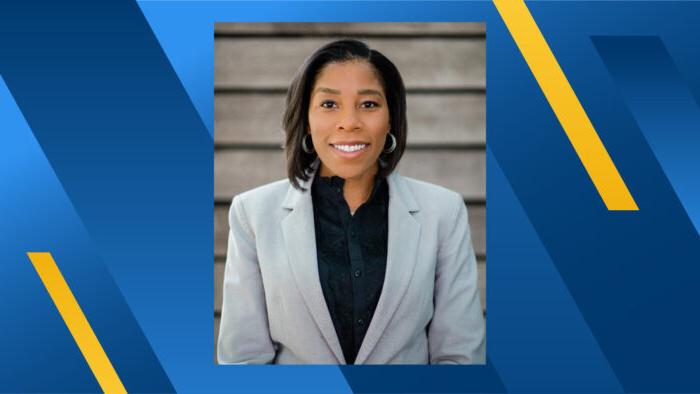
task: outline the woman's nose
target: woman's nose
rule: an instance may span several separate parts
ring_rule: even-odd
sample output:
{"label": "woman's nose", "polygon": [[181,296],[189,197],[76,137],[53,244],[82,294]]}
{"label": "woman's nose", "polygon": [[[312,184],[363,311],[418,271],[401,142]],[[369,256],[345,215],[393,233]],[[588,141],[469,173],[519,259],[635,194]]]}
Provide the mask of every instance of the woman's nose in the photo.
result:
{"label": "woman's nose", "polygon": [[343,112],[340,120],[337,125],[337,129],[344,131],[353,131],[361,129],[361,120],[357,113],[356,109],[352,108]]}

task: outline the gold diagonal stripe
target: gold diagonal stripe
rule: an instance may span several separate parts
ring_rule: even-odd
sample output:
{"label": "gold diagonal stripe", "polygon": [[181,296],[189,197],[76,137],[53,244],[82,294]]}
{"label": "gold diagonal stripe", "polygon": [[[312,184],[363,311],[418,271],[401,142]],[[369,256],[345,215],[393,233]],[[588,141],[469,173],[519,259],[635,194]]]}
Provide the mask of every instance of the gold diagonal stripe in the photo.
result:
{"label": "gold diagonal stripe", "polygon": [[78,346],[102,389],[106,393],[126,393],[125,388],[102,347],[56,264],[51,254],[44,252],[28,252],[28,256]]}
{"label": "gold diagonal stripe", "polygon": [[638,210],[636,203],[630,193],[571,86],[535,22],[523,0],[493,0],[496,7],[549,103],[562,126],[598,192],[609,210]]}

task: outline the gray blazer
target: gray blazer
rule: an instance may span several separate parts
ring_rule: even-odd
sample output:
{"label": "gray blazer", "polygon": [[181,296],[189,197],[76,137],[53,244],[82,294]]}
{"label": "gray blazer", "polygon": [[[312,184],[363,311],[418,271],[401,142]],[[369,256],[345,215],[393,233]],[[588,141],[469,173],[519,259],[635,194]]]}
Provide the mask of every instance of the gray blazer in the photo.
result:
{"label": "gray blazer", "polygon": [[[222,364],[268,363],[291,364],[346,364],[324,297],[318,275],[312,201],[310,194],[312,178],[303,184],[306,192],[293,188],[288,180],[278,181],[238,195],[233,200],[229,216],[230,231],[223,291],[223,304],[218,345],[218,361]],[[385,281],[376,309],[356,359],[355,364],[455,364],[484,363],[484,321],[477,288],[477,267],[471,241],[466,208],[460,195],[441,187],[402,176],[394,171],[389,177],[388,248]]]}

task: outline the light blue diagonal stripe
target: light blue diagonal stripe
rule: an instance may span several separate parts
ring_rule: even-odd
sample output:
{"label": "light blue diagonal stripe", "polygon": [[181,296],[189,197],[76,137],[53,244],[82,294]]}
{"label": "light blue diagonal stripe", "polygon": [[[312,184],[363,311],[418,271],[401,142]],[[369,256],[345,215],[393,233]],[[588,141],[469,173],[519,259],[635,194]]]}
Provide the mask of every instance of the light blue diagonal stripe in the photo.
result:
{"label": "light blue diagonal stripe", "polygon": [[488,353],[509,392],[623,392],[622,388],[606,357],[598,344],[535,229],[490,148],[487,148],[488,184],[488,241],[489,259],[487,294],[489,316]]}
{"label": "light blue diagonal stripe", "polygon": [[592,39],[609,72],[625,99],[626,103],[697,232],[700,236],[700,108],[662,41],[659,37],[644,36],[628,37],[596,37]]}
{"label": "light blue diagonal stripe", "polygon": [[214,68],[214,46],[212,17],[201,4],[185,2],[147,2],[139,1],[138,4],[157,40],[210,135],[213,140],[214,132],[213,98],[214,84],[212,76]]}

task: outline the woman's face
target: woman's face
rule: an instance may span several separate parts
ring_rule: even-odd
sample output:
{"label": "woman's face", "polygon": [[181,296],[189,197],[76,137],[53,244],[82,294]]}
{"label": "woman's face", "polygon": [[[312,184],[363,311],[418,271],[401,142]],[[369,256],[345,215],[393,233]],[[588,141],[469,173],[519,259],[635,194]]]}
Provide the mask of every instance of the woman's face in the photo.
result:
{"label": "woman's face", "polygon": [[311,95],[308,115],[310,131],[314,147],[321,161],[321,175],[326,176],[336,175],[347,180],[375,174],[378,167],[378,159],[384,148],[387,134],[390,130],[390,117],[383,87],[373,67],[367,61],[349,61],[340,63],[329,63],[318,73]]}

